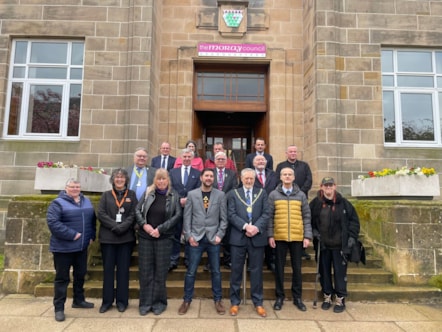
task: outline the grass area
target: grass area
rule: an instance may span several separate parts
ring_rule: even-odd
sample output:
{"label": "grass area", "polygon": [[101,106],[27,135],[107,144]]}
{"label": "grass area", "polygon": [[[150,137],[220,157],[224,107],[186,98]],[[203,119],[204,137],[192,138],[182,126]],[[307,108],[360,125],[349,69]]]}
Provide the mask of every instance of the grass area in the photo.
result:
{"label": "grass area", "polygon": [[0,272],[4,270],[4,254],[0,254]]}

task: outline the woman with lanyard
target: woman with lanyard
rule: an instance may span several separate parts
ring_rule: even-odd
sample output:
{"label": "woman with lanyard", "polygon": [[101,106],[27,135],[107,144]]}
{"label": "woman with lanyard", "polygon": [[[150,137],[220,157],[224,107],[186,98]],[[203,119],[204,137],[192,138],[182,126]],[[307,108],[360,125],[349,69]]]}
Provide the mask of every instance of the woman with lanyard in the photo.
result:
{"label": "woman with lanyard", "polygon": [[[104,192],[99,203],[98,216],[101,226],[99,232],[99,239],[101,246],[103,265],[103,286],[102,293],[103,299],[99,312],[103,313],[107,311],[111,308],[116,297],[116,305],[119,312],[124,312],[128,306],[129,288],[129,269],[132,252],[136,240],[134,231],[135,217],[135,210],[138,202],[134,191],[128,189],[129,176],[125,169],[120,168],[113,171],[110,178],[112,186],[112,190]],[[116,292],[114,295],[114,274],[116,266]]]}

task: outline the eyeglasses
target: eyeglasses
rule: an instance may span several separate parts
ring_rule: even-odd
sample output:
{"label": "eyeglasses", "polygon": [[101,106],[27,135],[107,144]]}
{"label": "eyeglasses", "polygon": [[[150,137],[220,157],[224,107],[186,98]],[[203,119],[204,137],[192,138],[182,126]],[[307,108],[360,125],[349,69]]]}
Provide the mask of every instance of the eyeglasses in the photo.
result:
{"label": "eyeglasses", "polygon": [[147,157],[147,155],[138,155],[137,153],[136,157],[142,159],[146,159]]}

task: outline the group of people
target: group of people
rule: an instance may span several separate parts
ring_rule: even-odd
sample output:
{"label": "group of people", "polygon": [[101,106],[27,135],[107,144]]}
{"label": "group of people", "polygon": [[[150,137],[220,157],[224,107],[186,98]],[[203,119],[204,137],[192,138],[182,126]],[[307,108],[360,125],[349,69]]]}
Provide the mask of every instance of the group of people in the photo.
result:
{"label": "group of people", "polygon": [[273,157],[265,152],[265,140],[259,137],[255,142],[255,152],[247,155],[245,168],[238,172],[233,161],[227,157],[221,142],[215,142],[213,157],[204,161],[197,155],[196,142],[189,140],[178,158],[170,156],[170,143],[162,142],[159,156],[154,157],[148,167],[148,154],[145,148],[136,148],[133,166],[113,170],[110,178],[112,189],[102,194],[96,214],[91,203],[81,192],[81,184],[75,179],[68,179],[65,188],[48,207],[47,220],[51,235],[50,246],[56,272],[54,283],[54,308],[56,321],[63,321],[70,267],[73,267],[73,308],[93,308],[93,304],[85,300],[83,287],[87,268],[87,247],[96,239],[96,218],[100,221],[99,238],[103,263],[103,278],[102,301],[99,312],[104,314],[115,304],[118,311],[124,312],[128,306],[129,292],[129,268],[134,247],[138,244],[139,286],[139,313],[143,316],[151,312],[159,316],[167,307],[167,274],[178,267],[182,247],[184,243],[184,263],[186,267],[183,301],[177,314],[186,315],[192,301],[197,272],[203,253],[207,253],[208,263],[205,269],[210,270],[215,311],[221,315],[227,313],[223,304],[220,265],[230,269],[230,316],[238,315],[241,298],[240,293],[245,265],[250,273],[251,298],[258,316],[267,317],[263,304],[263,264],[275,274],[275,300],[273,310],[281,310],[285,300],[284,273],[287,251],[289,251],[292,270],[291,292],[293,303],[300,311],[307,311],[302,299],[301,261],[310,242],[314,240],[316,250],[320,250],[319,273],[324,298],[322,308],[327,311],[335,301],[334,312],[342,312],[345,308],[345,299],[347,295],[347,256],[359,235],[359,219],[353,207],[337,190],[335,180],[329,176],[322,180],[316,197],[309,204],[308,193],[312,186],[312,175],[309,165],[297,158],[297,147],[293,144],[286,149],[287,160],[278,164],[273,172]]}

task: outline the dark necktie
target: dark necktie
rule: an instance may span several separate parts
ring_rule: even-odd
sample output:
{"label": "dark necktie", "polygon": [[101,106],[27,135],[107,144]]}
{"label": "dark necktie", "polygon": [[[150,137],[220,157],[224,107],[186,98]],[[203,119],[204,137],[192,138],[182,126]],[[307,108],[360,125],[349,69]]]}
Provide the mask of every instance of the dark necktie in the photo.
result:
{"label": "dark necktie", "polygon": [[222,169],[219,169],[218,182],[218,189],[221,190],[222,190],[223,186],[223,173]]}
{"label": "dark necktie", "polygon": [[249,221],[251,221],[252,217],[252,210],[251,201],[250,192],[248,189],[246,192],[247,214]]}
{"label": "dark necktie", "polygon": [[161,168],[167,169],[166,168],[166,157],[164,156],[162,156],[162,161]]}
{"label": "dark necktie", "polygon": [[185,187],[187,185],[189,173],[188,172],[188,167],[185,167],[184,172],[184,181],[183,183]]}

